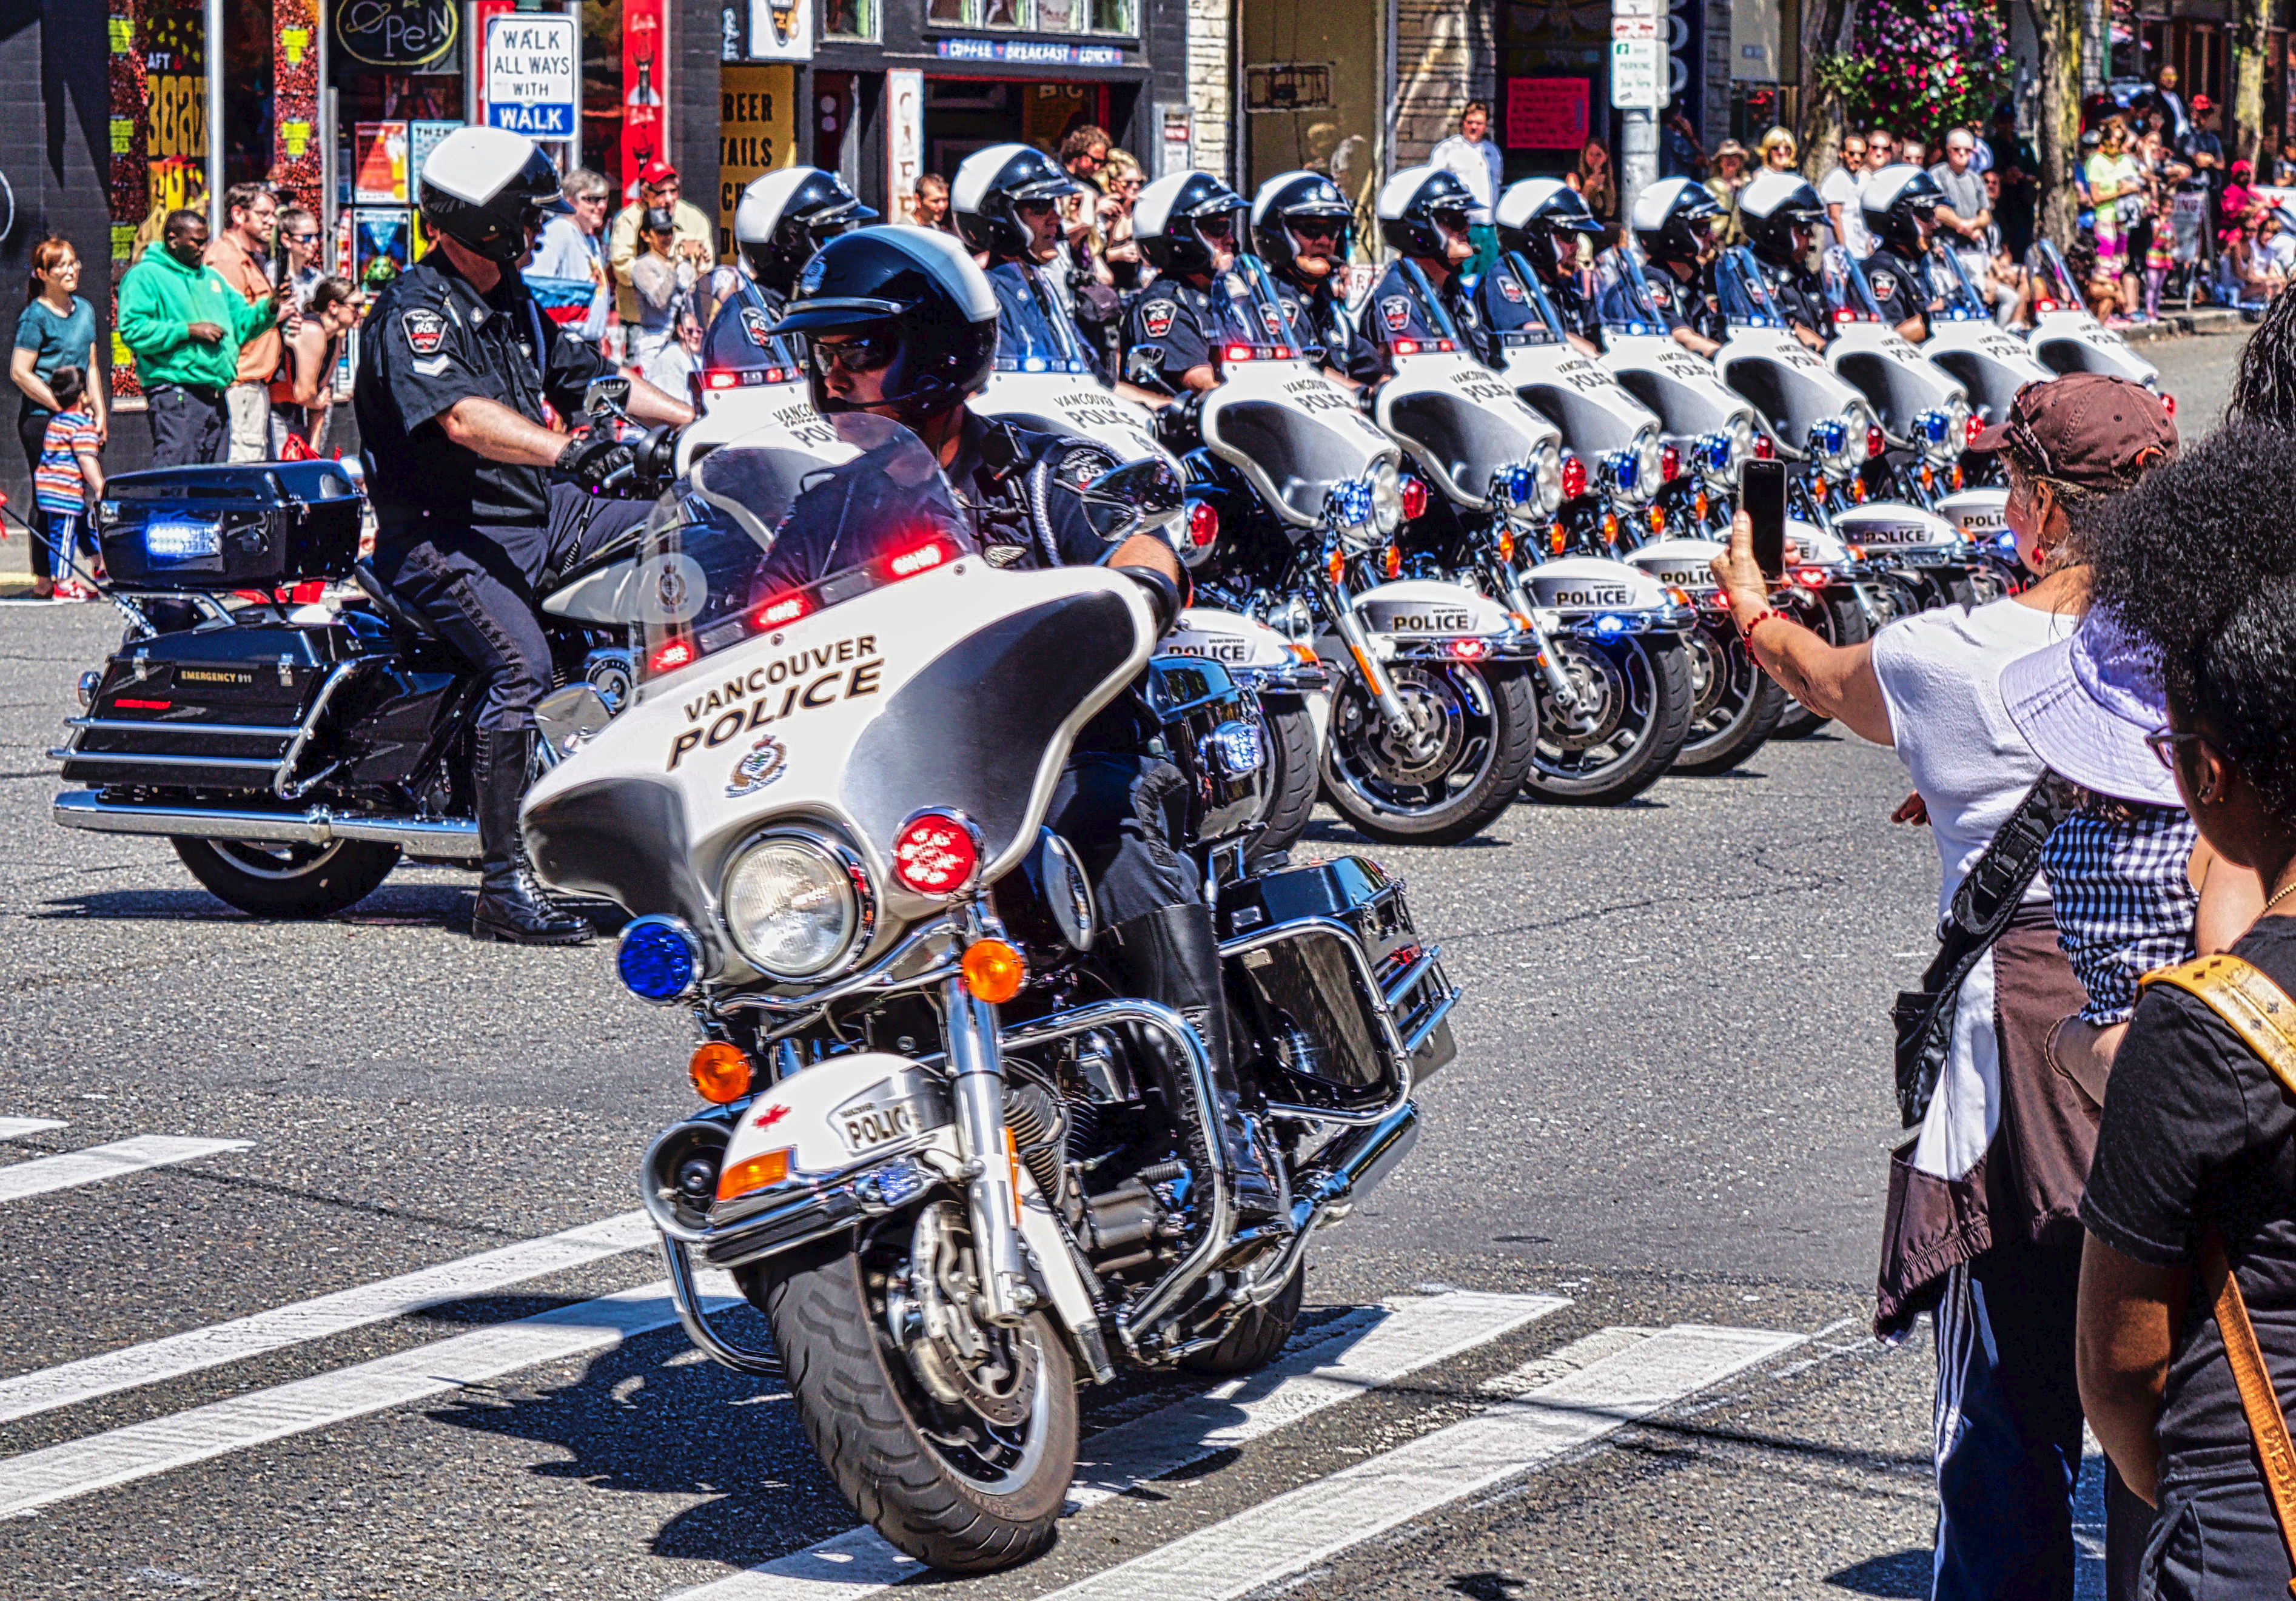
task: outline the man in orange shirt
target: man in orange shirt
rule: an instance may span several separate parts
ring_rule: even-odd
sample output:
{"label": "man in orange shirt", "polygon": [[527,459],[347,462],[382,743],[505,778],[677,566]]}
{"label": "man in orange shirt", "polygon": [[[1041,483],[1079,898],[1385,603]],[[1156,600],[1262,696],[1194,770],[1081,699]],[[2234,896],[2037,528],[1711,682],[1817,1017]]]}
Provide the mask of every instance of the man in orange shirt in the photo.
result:
{"label": "man in orange shirt", "polygon": [[[256,305],[275,294],[268,270],[268,258],[278,217],[278,202],[267,187],[241,183],[226,191],[226,227],[207,248],[202,263],[216,269],[250,305]],[[275,324],[240,346],[235,376],[226,395],[230,424],[229,461],[236,464],[270,458],[270,383],[281,367],[283,338]]]}

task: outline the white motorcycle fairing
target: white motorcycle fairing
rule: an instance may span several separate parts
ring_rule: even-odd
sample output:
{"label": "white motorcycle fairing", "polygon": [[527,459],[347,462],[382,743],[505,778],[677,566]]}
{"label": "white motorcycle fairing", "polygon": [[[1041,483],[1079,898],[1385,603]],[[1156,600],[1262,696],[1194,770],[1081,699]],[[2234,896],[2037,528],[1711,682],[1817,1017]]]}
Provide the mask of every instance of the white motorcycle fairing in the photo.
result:
{"label": "white motorcycle fairing", "polygon": [[2007,530],[2005,508],[2010,491],[2006,487],[1993,486],[1965,489],[1948,496],[1939,503],[1938,513],[1968,538],[1980,541],[1997,536]]}
{"label": "white motorcycle fairing", "polygon": [[1566,343],[1510,344],[1503,349],[1502,381],[1522,399],[1559,430],[1565,445],[1583,457],[1637,449],[1645,434],[1664,432],[1661,419],[1619,382],[1608,369]]}
{"label": "white motorcycle fairing", "polygon": [[1878,322],[1859,321],[1838,324],[1824,357],[1829,368],[1866,397],[1890,443],[1900,447],[1915,442],[1915,419],[1926,411],[1948,409],[1956,400],[1967,405],[1967,393],[1956,379],[1925,357],[1923,351]]}
{"label": "white motorcycle fairing", "polygon": [[2134,350],[2118,333],[2105,328],[2087,309],[2062,308],[2035,312],[2035,326],[2028,340],[2034,357],[2054,376],[2086,372],[2122,378],[2159,390],[2159,369]]}
{"label": "white motorcycle fairing", "polygon": [[1863,394],[1783,327],[1758,327],[1733,323],[1722,349],[1712,360],[1720,382],[1754,406],[1782,448],[1799,456],[1808,451],[1810,428],[1820,421],[1852,414],[1870,417],[1873,408]]}
{"label": "white motorcycle fairing", "polygon": [[1152,457],[1165,460],[1179,471],[1177,463],[1155,438],[1146,408],[1117,395],[1088,374],[1031,373],[1000,369],[993,373],[985,390],[966,403],[975,414],[1035,431],[1071,435],[1102,444],[1123,462]]}
{"label": "white motorcycle fairing", "polygon": [[[703,940],[707,974],[744,981],[762,977],[740,956],[720,917],[718,880],[732,852],[764,827],[788,824],[825,834],[855,857],[867,883],[874,920],[844,960],[849,970],[889,949],[901,927],[940,906],[904,889],[890,870],[893,837],[918,809],[934,806],[963,812],[980,834],[980,878],[993,883],[1033,846],[1072,738],[1147,663],[1155,633],[1145,595],[1133,580],[1095,568],[1005,572],[968,556],[756,636],[640,686],[637,702],[545,774],[528,794],[521,814],[530,858],[546,883],[611,899],[632,914],[680,916]],[[699,567],[667,586],[699,612]],[[668,553],[654,563],[693,562]]]}
{"label": "white motorcycle fairing", "polygon": [[2046,382],[2057,375],[2042,364],[2025,341],[2008,333],[1988,317],[1934,316],[1930,320],[1931,336],[1921,349],[1931,363],[1948,373],[1963,386],[1973,412],[1988,423],[2003,420],[2018,390],[2029,382]]}
{"label": "white motorcycle fairing", "polygon": [[1673,604],[1660,579],[1628,562],[1592,556],[1576,556],[1548,560],[1521,573],[1523,587],[1538,607],[1562,616],[1672,609]]}
{"label": "white motorcycle fairing", "polygon": [[1543,456],[1559,460],[1562,435],[1554,423],[1529,406],[1501,378],[1469,357],[1455,352],[1432,351],[1396,357],[1394,375],[1377,388],[1375,407],[1379,429],[1401,446],[1449,501],[1480,510],[1494,509],[1493,480],[1505,470],[1535,464]]}
{"label": "white motorcycle fairing", "polygon": [[1845,544],[1864,548],[1870,554],[1886,553],[1917,559],[1926,555],[1933,560],[1958,559],[1963,538],[1953,523],[1934,513],[1901,502],[1876,502],[1850,507],[1834,514],[1834,534]]}
{"label": "white motorcycle fairing", "polygon": [[[1722,544],[1703,538],[1680,538],[1656,541],[1625,554],[1623,559],[1628,564],[1662,584],[1677,587],[1698,595],[1718,588],[1710,569],[1710,562],[1727,548]],[[1792,537],[1792,530],[1800,525],[1789,524],[1789,537]]]}
{"label": "white motorcycle fairing", "polygon": [[735,442],[765,446],[781,444],[821,454],[825,461],[849,460],[851,454],[812,406],[809,389],[800,370],[791,382],[749,386],[709,393],[701,415],[678,435],[675,462],[677,476],[689,474],[695,462],[721,446]]}
{"label": "white motorcycle fairing", "polygon": [[1301,360],[1236,360],[1225,365],[1222,382],[1204,397],[1199,415],[1200,431],[1212,454],[1242,472],[1264,505],[1284,522],[1301,529],[1317,528],[1324,518],[1326,497],[1334,486],[1366,479],[1378,461],[1398,462],[1398,446],[1360,412],[1353,398]]}

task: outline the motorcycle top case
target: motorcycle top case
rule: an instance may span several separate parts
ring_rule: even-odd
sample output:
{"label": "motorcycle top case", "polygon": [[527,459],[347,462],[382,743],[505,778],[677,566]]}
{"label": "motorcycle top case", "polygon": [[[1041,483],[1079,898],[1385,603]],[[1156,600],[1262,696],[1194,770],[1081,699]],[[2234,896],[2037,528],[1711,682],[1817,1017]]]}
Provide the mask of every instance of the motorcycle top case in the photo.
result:
{"label": "motorcycle top case", "polygon": [[117,587],[186,591],[266,589],[308,579],[337,579],[348,575],[358,554],[362,497],[348,473],[334,461],[175,467],[120,475],[108,480],[96,522],[107,576]]}

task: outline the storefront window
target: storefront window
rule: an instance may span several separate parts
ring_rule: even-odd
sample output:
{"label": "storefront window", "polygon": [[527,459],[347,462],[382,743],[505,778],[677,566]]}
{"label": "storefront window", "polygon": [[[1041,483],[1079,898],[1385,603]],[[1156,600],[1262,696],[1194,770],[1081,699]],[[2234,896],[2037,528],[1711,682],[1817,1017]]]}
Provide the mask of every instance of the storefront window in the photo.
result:
{"label": "storefront window", "polygon": [[[1091,9],[1091,26],[1094,30],[1130,35],[1136,33],[1134,0],[1088,0]],[[1079,0],[1080,4],[1087,0]]]}
{"label": "storefront window", "polygon": [[872,40],[878,37],[876,0],[824,0],[824,31],[826,37]]}
{"label": "storefront window", "polygon": [[1033,9],[1032,0],[982,0],[981,26],[991,28],[1024,29],[1030,26],[1030,13]]}
{"label": "storefront window", "polygon": [[[924,0],[927,25],[1009,29],[1044,33],[1089,31],[1130,34],[1136,33],[1136,0]],[[869,4],[871,0],[841,0],[845,4]],[[840,0],[827,0],[833,6]]]}
{"label": "storefront window", "polygon": [[927,23],[947,26],[974,26],[972,0],[927,0]]}

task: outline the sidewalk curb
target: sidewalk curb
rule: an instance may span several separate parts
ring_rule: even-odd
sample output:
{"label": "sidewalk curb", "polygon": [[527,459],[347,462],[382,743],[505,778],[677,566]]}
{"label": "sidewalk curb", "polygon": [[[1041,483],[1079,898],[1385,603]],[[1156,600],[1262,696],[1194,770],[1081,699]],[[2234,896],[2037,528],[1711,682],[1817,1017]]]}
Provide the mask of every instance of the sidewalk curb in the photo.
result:
{"label": "sidewalk curb", "polygon": [[2158,323],[2117,330],[2124,340],[2133,345],[2199,334],[2214,335],[2238,332],[2246,324],[2237,309],[2210,307],[2165,315]]}

